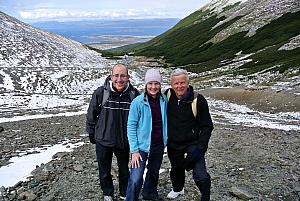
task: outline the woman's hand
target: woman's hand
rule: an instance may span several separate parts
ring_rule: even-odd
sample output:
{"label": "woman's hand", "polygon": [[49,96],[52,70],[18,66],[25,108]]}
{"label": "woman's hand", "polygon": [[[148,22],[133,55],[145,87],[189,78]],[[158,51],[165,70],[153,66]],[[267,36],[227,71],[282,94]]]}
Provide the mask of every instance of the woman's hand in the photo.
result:
{"label": "woman's hand", "polygon": [[142,161],[142,158],[139,152],[135,152],[137,153],[132,153],[131,156],[131,167],[134,168],[139,168],[140,166],[140,161]]}

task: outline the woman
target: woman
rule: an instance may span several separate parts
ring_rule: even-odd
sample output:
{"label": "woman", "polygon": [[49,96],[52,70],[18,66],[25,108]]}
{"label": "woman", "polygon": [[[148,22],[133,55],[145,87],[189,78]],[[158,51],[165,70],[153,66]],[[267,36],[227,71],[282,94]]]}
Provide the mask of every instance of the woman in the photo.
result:
{"label": "woman", "polygon": [[135,98],[131,104],[128,119],[127,128],[127,132],[130,148],[131,160],[130,175],[126,195],[126,201],[137,201],[143,184],[143,175],[148,160],[147,171],[142,194],[144,200],[159,200],[157,189],[159,175],[159,171],[163,158],[164,148],[167,142],[167,128],[166,109],[167,104],[166,97],[161,92],[161,85],[162,79],[158,69],[149,69],[145,75],[145,92]]}

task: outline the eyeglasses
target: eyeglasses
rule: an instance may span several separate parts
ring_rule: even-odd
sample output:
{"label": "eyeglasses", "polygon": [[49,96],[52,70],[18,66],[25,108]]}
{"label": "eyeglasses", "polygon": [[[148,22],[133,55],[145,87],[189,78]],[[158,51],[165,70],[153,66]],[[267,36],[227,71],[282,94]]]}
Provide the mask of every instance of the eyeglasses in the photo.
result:
{"label": "eyeglasses", "polygon": [[115,79],[120,78],[121,79],[125,79],[129,76],[128,75],[122,74],[115,74],[111,76],[115,78]]}

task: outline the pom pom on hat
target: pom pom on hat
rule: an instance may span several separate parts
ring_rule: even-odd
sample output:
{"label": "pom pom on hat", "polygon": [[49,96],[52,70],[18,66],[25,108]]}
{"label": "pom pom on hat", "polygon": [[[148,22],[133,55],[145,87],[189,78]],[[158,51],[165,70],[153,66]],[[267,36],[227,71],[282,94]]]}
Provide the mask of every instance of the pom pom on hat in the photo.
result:
{"label": "pom pom on hat", "polygon": [[162,79],[162,78],[158,69],[150,68],[152,69],[147,70],[146,74],[145,75],[145,84],[148,84],[150,82],[159,82],[161,85]]}

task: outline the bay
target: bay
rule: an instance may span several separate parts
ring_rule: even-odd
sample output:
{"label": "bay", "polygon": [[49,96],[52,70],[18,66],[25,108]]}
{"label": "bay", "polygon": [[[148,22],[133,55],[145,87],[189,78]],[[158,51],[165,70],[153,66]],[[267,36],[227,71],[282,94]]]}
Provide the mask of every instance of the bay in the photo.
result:
{"label": "bay", "polygon": [[31,23],[31,25],[37,28],[58,34],[82,43],[99,43],[108,42],[116,39],[116,37],[136,37],[140,43],[141,38],[147,38],[141,41],[142,42],[149,39],[161,34],[174,26],[181,19],[171,18],[164,19],[137,19],[115,20],[95,20],[73,21],[67,21],[63,22],[57,21],[43,21],[39,22]]}

